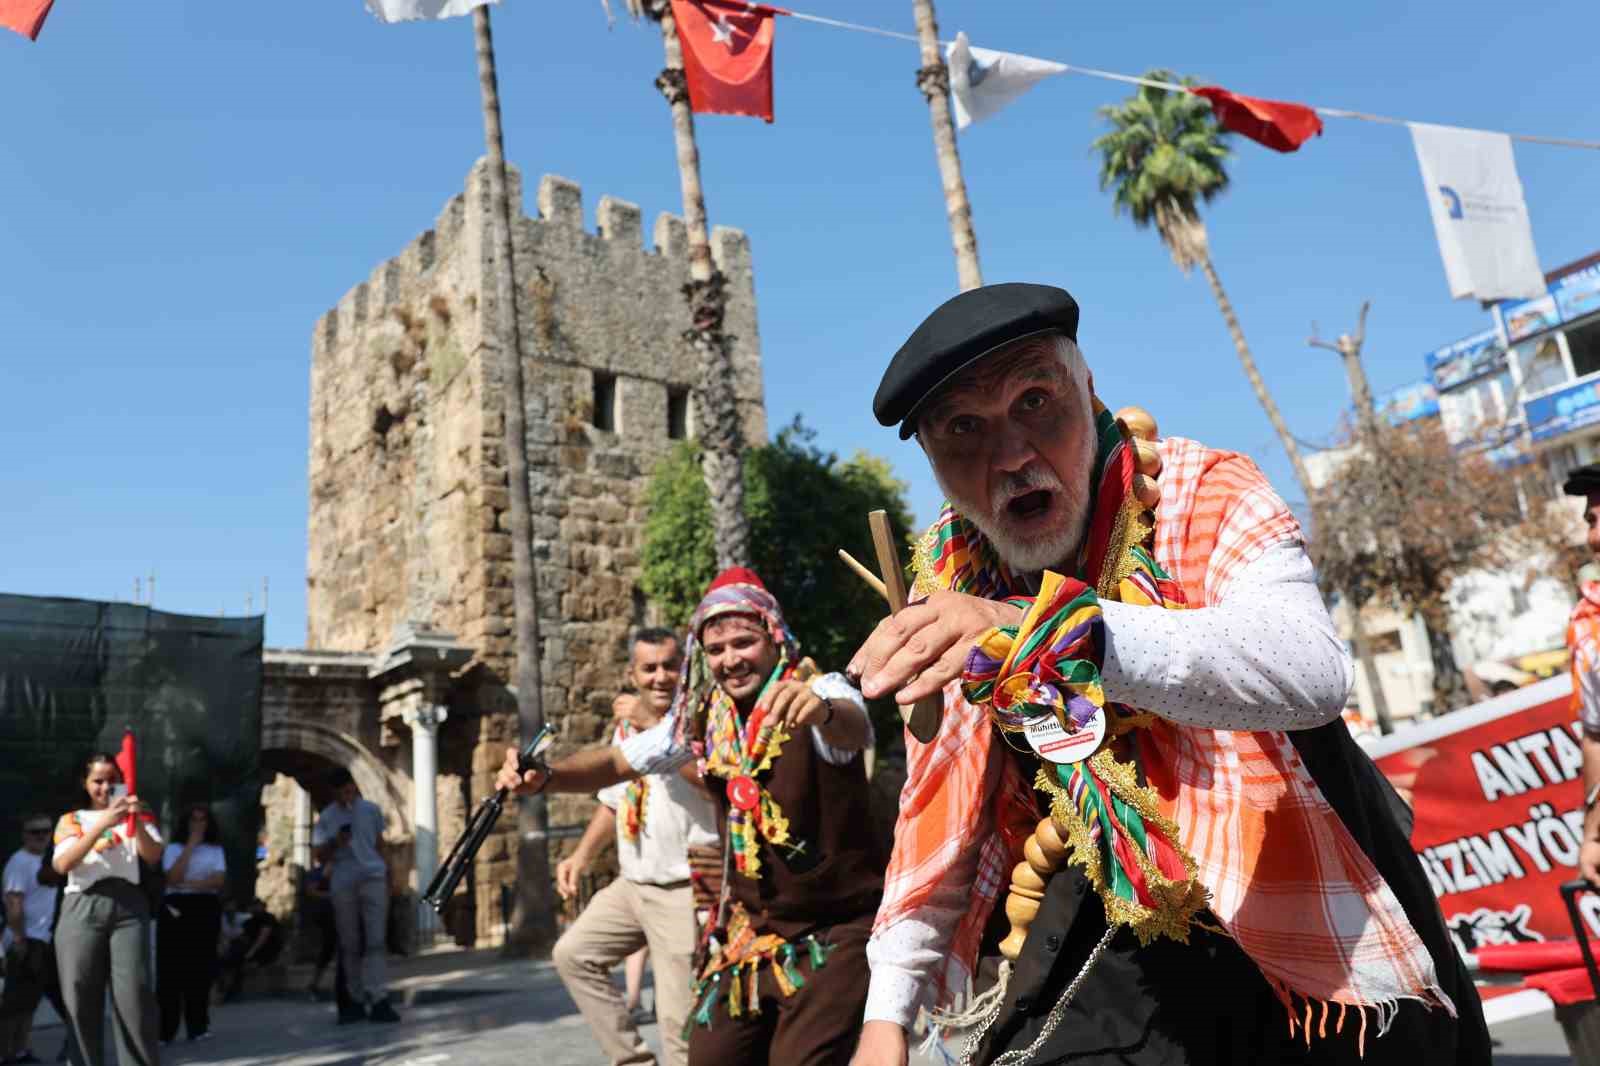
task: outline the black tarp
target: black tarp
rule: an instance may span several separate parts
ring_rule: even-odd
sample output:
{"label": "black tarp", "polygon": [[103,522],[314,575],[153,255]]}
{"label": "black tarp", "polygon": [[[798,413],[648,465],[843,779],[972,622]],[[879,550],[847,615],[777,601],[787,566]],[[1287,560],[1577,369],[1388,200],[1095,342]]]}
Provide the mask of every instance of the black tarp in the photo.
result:
{"label": "black tarp", "polygon": [[92,751],[118,751],[125,727],[134,730],[138,746],[138,794],[157,813],[163,833],[168,833],[183,803],[210,802],[217,818],[228,863],[228,893],[248,897],[254,892],[256,843],[260,819],[260,759],[263,625],[261,617],[231,618],[179,615],[130,604],[0,594],[0,854],[19,845],[18,819],[34,811],[56,816],[83,804],[82,765]]}

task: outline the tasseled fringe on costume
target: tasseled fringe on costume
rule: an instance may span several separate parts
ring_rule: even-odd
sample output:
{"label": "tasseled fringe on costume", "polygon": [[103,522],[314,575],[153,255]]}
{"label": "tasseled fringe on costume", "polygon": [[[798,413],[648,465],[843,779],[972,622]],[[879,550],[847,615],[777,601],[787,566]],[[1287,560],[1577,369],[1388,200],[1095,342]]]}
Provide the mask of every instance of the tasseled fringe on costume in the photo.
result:
{"label": "tasseled fringe on costume", "polygon": [[981,995],[971,998],[962,1010],[938,1008],[929,1013],[930,1028],[934,1030],[967,1030],[981,1025],[985,1027],[997,1014],[1006,997],[1006,993],[1014,966],[1010,959],[1000,962],[996,983]]}
{"label": "tasseled fringe on costume", "polygon": [[1327,1038],[1330,1007],[1337,1005],[1338,1009],[1333,1028],[1335,1036],[1342,1033],[1349,1009],[1355,1009],[1360,1019],[1356,1038],[1359,1057],[1364,1058],[1370,1011],[1376,1026],[1374,1039],[1383,1037],[1389,1030],[1398,1014],[1402,999],[1411,999],[1429,1008],[1442,1008],[1454,1018],[1458,1014],[1451,999],[1437,986],[1431,986],[1421,995],[1397,997],[1393,999],[1367,1004],[1312,999],[1299,994],[1277,982],[1270,982],[1286,1009],[1290,1037],[1300,1031],[1308,1048],[1314,1035],[1318,1040]]}
{"label": "tasseled fringe on costume", "polygon": [[710,990],[705,995],[693,1017],[693,1022],[707,1027],[710,1025],[711,1017],[720,989],[720,973],[710,977]]}
{"label": "tasseled fringe on costume", "polygon": [[[686,1040],[694,1025],[710,1027],[721,990],[720,983],[725,973],[728,977],[727,1012],[730,1018],[761,1015],[759,976],[763,963],[769,964],[776,984],[786,999],[807,985],[794,944],[781,941],[773,945],[769,939],[769,947],[750,956],[734,961],[723,959],[723,951],[734,949],[734,944],[713,950],[706,968],[691,989],[691,998],[700,1005],[685,1022],[683,1033]],[[823,969],[836,946],[813,935],[800,942],[813,974]]]}

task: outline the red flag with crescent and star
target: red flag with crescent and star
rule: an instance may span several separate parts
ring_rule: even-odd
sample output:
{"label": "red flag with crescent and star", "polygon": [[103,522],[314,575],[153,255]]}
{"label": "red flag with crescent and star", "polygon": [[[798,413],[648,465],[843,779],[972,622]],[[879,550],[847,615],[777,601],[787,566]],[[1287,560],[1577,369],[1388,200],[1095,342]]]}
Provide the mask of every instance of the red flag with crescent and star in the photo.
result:
{"label": "red flag with crescent and star", "polygon": [[691,108],[696,113],[745,115],[773,122],[772,53],[775,34],[774,15],[787,14],[783,9],[735,0],[671,0],[683,54],[683,62]]}
{"label": "red flag with crescent and star", "polygon": [[0,0],[0,26],[11,30],[35,41],[55,0]]}
{"label": "red flag with crescent and star", "polygon": [[1295,151],[1307,140],[1322,133],[1323,127],[1321,120],[1313,109],[1304,105],[1256,98],[1233,93],[1218,87],[1200,87],[1189,91],[1208,100],[1218,121],[1224,128],[1241,134],[1266,146],[1285,153]]}

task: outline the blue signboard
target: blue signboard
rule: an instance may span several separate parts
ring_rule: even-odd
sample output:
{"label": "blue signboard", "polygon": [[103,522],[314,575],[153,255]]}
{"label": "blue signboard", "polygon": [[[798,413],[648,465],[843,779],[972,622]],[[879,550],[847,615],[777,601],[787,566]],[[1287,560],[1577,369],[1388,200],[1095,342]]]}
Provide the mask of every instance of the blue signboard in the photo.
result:
{"label": "blue signboard", "polygon": [[1532,441],[1541,441],[1561,436],[1600,421],[1600,382],[1589,381],[1527,401],[1524,405],[1525,419]]}
{"label": "blue signboard", "polygon": [[1570,322],[1584,315],[1600,310],[1600,264],[1596,264],[1561,278],[1550,287],[1563,321]]}
{"label": "blue signboard", "polygon": [[1512,343],[1558,325],[1561,320],[1561,314],[1557,307],[1556,297],[1551,292],[1542,296],[1527,300],[1503,302],[1496,307],[1508,339]]}
{"label": "blue signboard", "polygon": [[1388,390],[1375,398],[1375,407],[1391,424],[1396,426],[1421,418],[1439,415],[1440,411],[1438,395],[1431,381],[1424,379]]}
{"label": "blue signboard", "polygon": [[1505,366],[1505,349],[1499,340],[1498,331],[1492,328],[1436,350],[1428,355],[1426,361],[1429,375],[1436,390],[1442,391],[1500,369]]}

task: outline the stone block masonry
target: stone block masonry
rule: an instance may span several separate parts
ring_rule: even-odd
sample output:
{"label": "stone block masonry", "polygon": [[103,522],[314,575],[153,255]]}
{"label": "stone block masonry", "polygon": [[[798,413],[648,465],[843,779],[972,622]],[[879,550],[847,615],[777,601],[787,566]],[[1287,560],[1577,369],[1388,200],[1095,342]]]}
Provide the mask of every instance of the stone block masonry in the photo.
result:
{"label": "stone block masonry", "polygon": [[[448,718],[439,729],[440,779],[460,781],[465,793],[452,809],[467,810],[489,793],[503,747],[516,737],[515,699],[505,686],[513,673],[511,558],[503,432],[502,366],[496,339],[489,185],[482,160],[430,229],[350,292],[316,324],[312,340],[308,557],[308,636],[312,649],[375,654],[402,623],[420,623],[450,634],[474,654],[450,689]],[[649,475],[681,425],[693,432],[692,403],[685,421],[681,397],[699,385],[682,288],[688,281],[687,242],[682,221],[666,213],[655,219],[648,248],[638,206],[601,196],[589,231],[579,186],[547,175],[535,191],[536,215],[524,215],[521,177],[513,169],[514,242],[546,708],[566,750],[606,739],[611,698],[623,681],[629,630],[654,618],[637,582]],[[751,251],[744,233],[719,227],[712,233],[713,255],[726,277],[735,391],[749,441],[766,439]],[[476,937],[498,931],[500,884],[514,873],[516,837],[509,818],[474,870]],[[552,825],[586,821],[590,800],[575,797],[551,802]],[[409,772],[405,739],[376,753],[397,775]]]}

